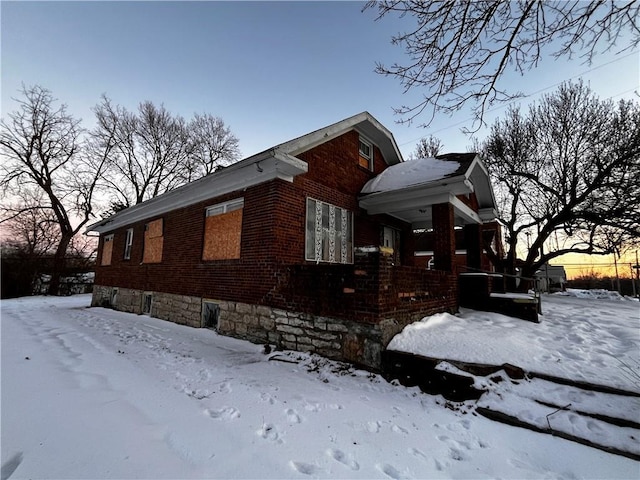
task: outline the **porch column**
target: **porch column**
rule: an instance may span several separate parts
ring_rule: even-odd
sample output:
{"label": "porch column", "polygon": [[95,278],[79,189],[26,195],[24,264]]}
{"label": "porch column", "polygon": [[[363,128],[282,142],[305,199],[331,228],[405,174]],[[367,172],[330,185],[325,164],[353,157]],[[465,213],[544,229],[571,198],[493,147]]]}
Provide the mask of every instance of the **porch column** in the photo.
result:
{"label": "porch column", "polygon": [[482,247],[481,230],[479,224],[469,224],[464,226],[464,236],[467,253],[467,267],[470,267],[470,272],[481,269],[481,259]]}
{"label": "porch column", "polygon": [[434,234],[434,268],[441,271],[454,272],[455,247],[454,216],[454,211],[453,206],[449,203],[443,203],[441,204],[436,204],[432,206],[432,215]]}

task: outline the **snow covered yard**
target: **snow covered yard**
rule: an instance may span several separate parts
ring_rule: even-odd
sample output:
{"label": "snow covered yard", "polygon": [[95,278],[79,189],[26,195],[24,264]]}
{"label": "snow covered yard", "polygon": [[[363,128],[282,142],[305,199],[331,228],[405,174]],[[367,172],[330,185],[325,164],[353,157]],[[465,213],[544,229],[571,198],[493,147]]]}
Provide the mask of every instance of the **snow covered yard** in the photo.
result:
{"label": "snow covered yard", "polygon": [[447,359],[492,365],[512,364],[531,372],[537,372],[569,379],[600,384],[640,393],[640,302],[633,300],[605,296],[599,291],[569,290],[567,294],[542,295],[541,323],[537,324],[494,313],[461,309],[461,315],[437,314],[410,325],[390,342],[389,349]]}
{"label": "snow covered yard", "polygon": [[[453,405],[441,398],[389,383],[378,376],[310,355],[291,353],[263,354],[260,346],[155,319],[98,308],[88,309],[89,295],[63,298],[36,297],[2,301],[1,361],[2,478],[46,478],[639,478],[640,463],[558,438],[493,422],[474,413],[475,404]],[[517,341],[507,361],[514,364],[526,358],[539,370],[544,365],[555,373],[578,375],[630,389],[640,390],[632,373],[624,374],[619,359],[637,371],[639,344],[638,303],[546,297],[543,324],[513,323],[498,315],[467,311],[460,319],[433,317],[425,322],[438,343],[446,343],[448,354],[465,348],[455,331],[477,334],[475,351],[489,356],[506,351],[489,343],[489,337],[502,337],[501,345]],[[554,331],[551,324],[573,318],[581,321]],[[521,326],[523,335],[508,334]],[[484,322],[470,330],[468,322]],[[494,356],[491,363],[502,363],[502,359]]]}

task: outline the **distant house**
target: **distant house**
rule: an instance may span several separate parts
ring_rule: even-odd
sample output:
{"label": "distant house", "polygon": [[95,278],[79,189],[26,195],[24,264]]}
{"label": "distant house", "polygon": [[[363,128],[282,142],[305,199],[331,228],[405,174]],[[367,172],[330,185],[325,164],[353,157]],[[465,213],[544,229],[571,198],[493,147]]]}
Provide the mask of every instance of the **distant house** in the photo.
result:
{"label": "distant house", "polygon": [[556,266],[546,263],[535,273],[536,289],[537,291],[548,292],[564,291],[566,289],[567,277],[566,272],[563,266]]}
{"label": "distant house", "polygon": [[[404,162],[392,134],[366,111],[252,156],[204,178],[122,211],[87,228],[101,235],[92,304],[161,318],[196,327],[215,328],[219,333],[296,350],[314,352],[378,369],[385,346],[406,325],[431,313],[457,310],[456,226],[462,229],[466,243],[466,261],[471,268],[481,268],[483,225],[495,219],[495,201],[486,168],[475,154],[455,154],[419,161]],[[416,260],[416,230],[432,230],[433,270],[428,270]]]}

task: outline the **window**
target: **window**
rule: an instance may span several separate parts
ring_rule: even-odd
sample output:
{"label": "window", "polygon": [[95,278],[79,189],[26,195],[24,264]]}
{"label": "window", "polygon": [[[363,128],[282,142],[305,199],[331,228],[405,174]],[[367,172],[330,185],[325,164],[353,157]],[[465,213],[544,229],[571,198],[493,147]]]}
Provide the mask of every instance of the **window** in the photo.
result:
{"label": "window", "polygon": [[211,206],[206,209],[205,227],[202,260],[240,259],[243,208],[245,199],[241,198]]}
{"label": "window", "polygon": [[382,237],[382,247],[390,250],[388,251],[392,256],[394,264],[400,264],[400,247],[399,249],[400,241],[400,231],[394,228],[386,226],[383,226]]}
{"label": "window", "polygon": [[111,265],[112,254],[113,248],[113,241],[115,235],[111,234],[104,237],[102,255],[101,265],[106,266]]}
{"label": "window", "polygon": [[353,263],[352,216],[351,212],[336,206],[309,198],[307,200],[305,258],[309,261],[339,263]]}
{"label": "window", "polygon": [[143,263],[158,263],[162,261],[163,245],[163,218],[150,222],[145,225],[144,242]]}
{"label": "window", "polygon": [[219,323],[220,309],[219,304],[212,302],[205,301],[202,305],[202,317],[201,324],[203,328],[217,329],[218,323]]}
{"label": "window", "polygon": [[396,230],[390,227],[385,226],[383,229],[383,247],[389,248],[395,251],[396,245]]}
{"label": "window", "polygon": [[373,147],[371,143],[361,137],[360,136],[359,143],[359,165],[372,171],[374,170],[373,163]]}
{"label": "window", "polygon": [[149,315],[151,314],[152,304],[153,295],[150,293],[144,293],[142,297],[142,314],[145,314]]}
{"label": "window", "polygon": [[113,288],[111,291],[110,297],[110,301],[109,303],[111,307],[115,307],[117,304],[118,288]]}
{"label": "window", "polygon": [[131,228],[126,231],[126,238],[125,245],[124,258],[125,260],[129,260],[131,258],[131,254],[133,238],[133,228]]}

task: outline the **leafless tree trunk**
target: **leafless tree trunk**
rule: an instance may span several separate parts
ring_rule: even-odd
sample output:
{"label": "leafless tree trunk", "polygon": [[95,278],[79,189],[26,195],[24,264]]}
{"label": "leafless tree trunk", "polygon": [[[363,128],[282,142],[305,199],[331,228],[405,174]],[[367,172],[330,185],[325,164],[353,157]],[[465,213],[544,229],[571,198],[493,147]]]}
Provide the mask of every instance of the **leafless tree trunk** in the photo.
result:
{"label": "leafless tree trunk", "polygon": [[[93,213],[92,201],[97,182],[105,165],[105,158],[91,158],[81,137],[83,132],[78,121],[66,112],[66,105],[56,106],[50,91],[40,86],[23,87],[18,110],[9,114],[7,119],[0,123],[0,144],[3,160],[0,170],[0,182],[5,198],[13,196],[40,195],[43,201],[40,209],[51,212],[59,230],[59,236],[55,245],[53,272],[49,290],[49,294],[58,294],[60,274],[64,269],[66,251],[73,237],[89,220]],[[4,219],[12,217],[11,212],[4,211]]]}

